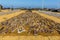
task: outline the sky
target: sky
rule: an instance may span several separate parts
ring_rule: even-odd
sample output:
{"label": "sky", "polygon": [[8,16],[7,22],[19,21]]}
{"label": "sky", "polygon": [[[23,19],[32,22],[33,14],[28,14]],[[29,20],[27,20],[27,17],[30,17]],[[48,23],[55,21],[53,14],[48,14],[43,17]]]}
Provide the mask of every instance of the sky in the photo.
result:
{"label": "sky", "polygon": [[[17,8],[21,7],[24,8],[22,7],[29,8],[60,8],[60,0],[0,0],[0,4],[4,7],[9,8],[7,7],[12,7]],[[42,6],[42,4],[43,4],[43,5]]]}

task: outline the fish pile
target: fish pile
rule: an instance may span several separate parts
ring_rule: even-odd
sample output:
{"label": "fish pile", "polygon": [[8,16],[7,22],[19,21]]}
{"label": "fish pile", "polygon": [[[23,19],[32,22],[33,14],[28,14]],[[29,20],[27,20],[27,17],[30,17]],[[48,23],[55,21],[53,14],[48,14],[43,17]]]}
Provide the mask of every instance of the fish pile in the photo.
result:
{"label": "fish pile", "polygon": [[[42,33],[43,35],[43,33],[48,34],[46,33],[51,34],[55,32],[57,32],[59,35],[60,33],[60,23],[54,22],[54,21],[49,19],[42,16],[37,13],[29,12],[24,12],[26,13],[21,13],[21,14],[10,19],[2,22],[0,24],[0,33],[12,33],[16,31],[16,30],[20,31],[25,30],[27,31],[23,31],[28,33],[26,34],[39,35]],[[23,30],[21,30],[21,29],[22,29]],[[19,31],[19,33],[20,33],[20,32]]]}

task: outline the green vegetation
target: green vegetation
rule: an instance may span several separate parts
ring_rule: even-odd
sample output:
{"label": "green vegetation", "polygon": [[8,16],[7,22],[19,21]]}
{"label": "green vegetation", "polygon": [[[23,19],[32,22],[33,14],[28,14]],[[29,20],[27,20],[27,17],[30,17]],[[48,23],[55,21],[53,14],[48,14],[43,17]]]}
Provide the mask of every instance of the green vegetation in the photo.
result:
{"label": "green vegetation", "polygon": [[3,8],[1,4],[0,6],[0,13],[2,8]]}

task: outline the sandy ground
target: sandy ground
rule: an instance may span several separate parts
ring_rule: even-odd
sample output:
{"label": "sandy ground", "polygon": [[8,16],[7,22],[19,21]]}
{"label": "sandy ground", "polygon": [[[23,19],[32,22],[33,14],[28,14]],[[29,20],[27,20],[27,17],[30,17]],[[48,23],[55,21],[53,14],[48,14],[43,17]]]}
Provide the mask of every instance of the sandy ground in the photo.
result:
{"label": "sandy ground", "polygon": [[18,10],[3,10],[0,12],[0,16],[8,14],[10,14],[20,11]]}
{"label": "sandy ground", "polygon": [[60,36],[43,36],[39,35],[41,36],[0,36],[0,40],[60,40]]}
{"label": "sandy ground", "polygon": [[[43,35],[35,36],[1,36],[0,34],[0,40],[60,40],[60,36],[41,36]],[[0,16],[0,22],[7,20],[13,17],[18,15],[23,12],[25,11],[19,11],[11,14],[5,15]],[[60,23],[60,19],[56,17],[47,15],[42,13],[37,12],[39,11],[33,11],[36,12],[40,15],[46,18],[48,18],[56,22]]]}
{"label": "sandy ground", "polygon": [[60,18],[60,13],[59,12],[55,12],[47,11],[38,11],[43,13],[46,14],[47,14],[51,16],[56,16],[54,17]]}

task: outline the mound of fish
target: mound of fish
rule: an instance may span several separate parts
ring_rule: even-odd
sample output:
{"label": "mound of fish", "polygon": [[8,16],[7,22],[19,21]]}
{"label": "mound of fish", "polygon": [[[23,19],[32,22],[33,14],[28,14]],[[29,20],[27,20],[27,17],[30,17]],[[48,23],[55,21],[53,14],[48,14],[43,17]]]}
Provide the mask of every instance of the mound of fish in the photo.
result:
{"label": "mound of fish", "polygon": [[17,31],[17,33],[26,32],[27,34],[38,35],[45,33],[45,34],[49,33],[47,34],[52,34],[56,32],[59,34],[60,34],[60,23],[55,22],[49,19],[42,16],[37,13],[30,12],[27,12],[23,13],[19,15],[8,20],[4,21],[0,23],[0,33],[6,34],[9,33],[15,33],[13,32]]}

